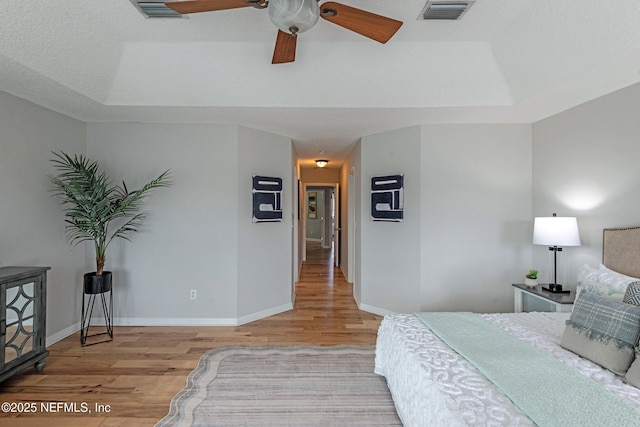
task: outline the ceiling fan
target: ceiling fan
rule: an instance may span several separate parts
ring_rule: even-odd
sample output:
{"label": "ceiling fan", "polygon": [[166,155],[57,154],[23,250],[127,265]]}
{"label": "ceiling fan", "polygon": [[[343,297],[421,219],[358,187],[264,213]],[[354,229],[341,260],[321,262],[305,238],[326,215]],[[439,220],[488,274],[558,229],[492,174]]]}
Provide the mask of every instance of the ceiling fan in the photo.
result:
{"label": "ceiling fan", "polygon": [[165,2],[166,6],[181,14],[215,11],[246,7],[252,7],[260,9],[268,8],[270,20],[279,28],[277,35],[272,64],[294,62],[295,58],[297,34],[307,31],[317,23],[319,17],[381,43],[386,43],[398,30],[403,22],[335,2],[326,2],[319,6],[317,0],[189,0],[181,1]]}

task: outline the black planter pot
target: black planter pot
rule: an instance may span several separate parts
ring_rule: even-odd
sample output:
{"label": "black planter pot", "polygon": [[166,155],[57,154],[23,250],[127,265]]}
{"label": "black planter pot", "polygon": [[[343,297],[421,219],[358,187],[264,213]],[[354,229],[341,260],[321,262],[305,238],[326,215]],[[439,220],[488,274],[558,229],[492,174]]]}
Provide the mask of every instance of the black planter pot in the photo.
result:
{"label": "black planter pot", "polygon": [[103,275],[97,277],[96,272],[93,272],[84,274],[84,294],[100,294],[106,292],[111,291],[112,287],[112,272],[108,271],[103,271]]}
{"label": "black planter pot", "polygon": [[[81,345],[83,346],[96,344],[113,340],[113,316],[112,318],[113,309],[112,273],[105,270],[101,276],[97,276],[95,271],[84,275],[84,290],[82,298],[81,338]],[[98,300],[98,309],[102,306],[104,325],[105,329],[101,332],[90,334],[89,332],[96,299]],[[108,335],[108,339],[87,344],[87,338],[101,335]],[[97,327],[101,329],[101,325]]]}

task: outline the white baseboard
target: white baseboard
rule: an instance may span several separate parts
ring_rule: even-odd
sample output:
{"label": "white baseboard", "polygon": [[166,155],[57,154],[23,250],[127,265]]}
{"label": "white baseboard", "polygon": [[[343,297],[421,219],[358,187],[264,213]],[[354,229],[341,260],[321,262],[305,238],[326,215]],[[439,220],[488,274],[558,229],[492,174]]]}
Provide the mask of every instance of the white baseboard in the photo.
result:
{"label": "white baseboard", "polygon": [[311,238],[307,237],[306,240],[306,241],[317,242],[322,242],[322,239],[315,238]]}
{"label": "white baseboard", "polygon": [[114,318],[114,326],[237,326],[237,319],[233,318]]}
{"label": "white baseboard", "polygon": [[78,322],[58,332],[46,337],[46,346],[49,346],[75,333],[80,330],[80,322]]}
{"label": "white baseboard", "polygon": [[243,316],[237,319],[237,325],[241,325],[267,317],[287,311],[292,310],[293,308],[293,303],[289,303],[283,305],[259,312]]}
{"label": "white baseboard", "polygon": [[391,315],[396,314],[395,312],[380,308],[366,304],[363,304],[359,303],[358,306],[360,310],[364,311],[381,316]]}
{"label": "white baseboard", "polygon": [[[293,303],[289,303],[281,306],[237,318],[113,318],[114,326],[237,326],[287,311],[293,309]],[[79,331],[80,329],[80,321],[58,332],[46,337],[46,345],[49,346]],[[100,327],[104,325],[104,320],[101,318],[92,319],[92,326]]]}
{"label": "white baseboard", "polygon": [[354,287],[353,297],[358,307],[358,309],[364,311],[381,316],[391,315],[396,314],[395,312],[381,308],[362,303],[359,299],[355,291],[355,285]]}
{"label": "white baseboard", "polygon": [[[342,264],[338,267],[342,274],[345,279],[348,283],[352,283],[347,281],[347,275],[343,268],[343,265]],[[355,295],[354,293],[354,297],[355,299]]]}
{"label": "white baseboard", "polygon": [[355,285],[354,283],[353,290],[353,297],[355,302],[359,309],[360,309],[361,303],[355,291]]}

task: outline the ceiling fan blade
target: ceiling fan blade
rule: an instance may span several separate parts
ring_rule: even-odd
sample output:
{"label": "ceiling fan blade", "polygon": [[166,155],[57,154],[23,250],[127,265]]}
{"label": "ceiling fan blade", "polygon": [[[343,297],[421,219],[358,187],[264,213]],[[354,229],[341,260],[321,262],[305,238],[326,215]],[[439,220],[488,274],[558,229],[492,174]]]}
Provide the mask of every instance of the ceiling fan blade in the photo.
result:
{"label": "ceiling fan blade", "polygon": [[335,2],[325,2],[320,7],[322,18],[347,29],[384,44],[396,33],[403,23],[400,21]]}
{"label": "ceiling fan blade", "polygon": [[278,31],[272,62],[272,64],[287,63],[295,61],[296,46],[297,36],[278,30]]}
{"label": "ceiling fan blade", "polygon": [[253,5],[245,0],[191,0],[189,1],[182,1],[166,2],[165,5],[170,8],[179,13],[184,14],[203,12],[223,10],[237,8],[253,6]]}

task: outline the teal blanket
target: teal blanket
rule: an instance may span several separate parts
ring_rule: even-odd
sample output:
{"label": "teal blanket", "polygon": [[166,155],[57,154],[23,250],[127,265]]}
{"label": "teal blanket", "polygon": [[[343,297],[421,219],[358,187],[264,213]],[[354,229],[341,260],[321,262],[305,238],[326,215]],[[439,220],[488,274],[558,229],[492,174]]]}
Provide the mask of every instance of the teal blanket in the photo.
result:
{"label": "teal blanket", "polygon": [[416,313],[417,317],[443,341],[466,359],[499,388],[525,414],[539,426],[583,427],[588,426],[640,426],[640,411],[622,400],[595,382],[566,366],[563,362],[509,334],[476,314],[470,313]]}

